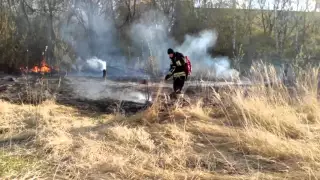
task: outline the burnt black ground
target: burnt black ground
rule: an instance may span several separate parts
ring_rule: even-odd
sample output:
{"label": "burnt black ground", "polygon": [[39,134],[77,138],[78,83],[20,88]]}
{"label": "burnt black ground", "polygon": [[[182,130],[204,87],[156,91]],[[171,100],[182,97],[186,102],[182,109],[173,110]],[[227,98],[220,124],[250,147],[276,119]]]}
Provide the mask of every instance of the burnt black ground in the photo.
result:
{"label": "burnt black ground", "polygon": [[[0,79],[1,84],[0,89],[0,99],[12,102],[10,103],[38,104],[47,99],[54,99],[58,104],[75,107],[82,110],[86,110],[89,113],[120,113],[130,115],[142,111],[151,106],[154,101],[161,102],[165,101],[165,97],[172,92],[172,81],[162,82],[149,82],[146,84],[142,84],[141,81],[134,81],[130,82],[105,80],[102,78],[78,77],[70,77],[28,76],[11,76],[3,75]],[[214,92],[235,84],[231,82],[199,82],[187,81],[184,88],[186,96],[195,102],[202,98],[210,106],[213,93]],[[250,85],[242,82],[241,86]]]}

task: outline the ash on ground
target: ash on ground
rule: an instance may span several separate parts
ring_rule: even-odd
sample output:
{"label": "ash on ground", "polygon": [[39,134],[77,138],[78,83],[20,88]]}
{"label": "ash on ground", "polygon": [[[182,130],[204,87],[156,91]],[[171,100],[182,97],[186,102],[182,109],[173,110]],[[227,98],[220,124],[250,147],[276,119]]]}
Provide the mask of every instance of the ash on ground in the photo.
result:
{"label": "ash on ground", "polygon": [[[25,104],[39,104],[44,101],[50,99],[60,104],[76,107],[81,110],[87,110],[92,112],[113,113],[119,113],[129,115],[145,110],[152,105],[153,101],[162,102],[169,104],[166,96],[172,92],[172,82],[161,83],[157,82],[149,82],[145,83],[137,82],[130,82],[105,80],[104,78],[74,77],[46,77],[33,75],[27,76],[0,76],[0,99],[14,103]],[[190,82],[185,83],[184,94],[191,100],[186,105],[194,103],[200,98],[204,101],[206,106],[216,104],[212,100],[213,91],[217,91],[223,88],[232,85],[242,86],[251,85],[247,83],[238,84],[231,82]]]}
{"label": "ash on ground", "polygon": [[12,103],[27,104],[38,104],[45,100],[54,98],[52,91],[53,89],[50,88],[48,84],[44,84],[46,83],[40,78],[42,77],[37,77],[35,76],[31,78],[27,78],[26,76],[4,76],[0,77],[0,99],[8,101]]}
{"label": "ash on ground", "polygon": [[89,78],[74,79],[57,77],[25,76],[8,76],[2,75],[0,78],[0,99],[13,103],[24,104],[39,104],[46,100],[55,100],[57,103],[65,105],[73,106],[82,110],[89,110],[98,112],[132,114],[146,109],[151,105],[150,100],[141,92],[130,89],[130,83],[125,86],[117,86],[115,82],[113,86],[103,80],[93,80]]}

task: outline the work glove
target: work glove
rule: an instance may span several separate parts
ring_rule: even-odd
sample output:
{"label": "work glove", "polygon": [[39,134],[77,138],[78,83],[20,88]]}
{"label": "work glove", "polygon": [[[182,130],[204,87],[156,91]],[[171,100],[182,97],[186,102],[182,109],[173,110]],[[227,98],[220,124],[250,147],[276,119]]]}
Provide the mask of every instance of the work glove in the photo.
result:
{"label": "work glove", "polygon": [[166,75],[165,78],[165,80],[168,80],[170,77],[170,75]]}

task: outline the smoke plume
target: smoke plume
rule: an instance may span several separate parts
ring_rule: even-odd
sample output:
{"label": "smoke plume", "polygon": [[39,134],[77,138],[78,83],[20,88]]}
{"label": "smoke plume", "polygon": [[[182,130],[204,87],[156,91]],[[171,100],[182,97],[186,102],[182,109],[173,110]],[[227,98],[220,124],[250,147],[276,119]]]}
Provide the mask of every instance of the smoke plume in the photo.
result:
{"label": "smoke plume", "polygon": [[121,51],[119,47],[119,42],[117,38],[117,30],[111,20],[100,14],[101,7],[96,7],[94,6],[89,8],[87,4],[83,4],[80,1],[74,9],[73,15],[62,24],[62,28],[60,29],[60,33],[63,39],[70,44],[71,44],[75,52],[78,57],[79,61],[75,62],[78,64],[84,64],[80,61],[90,62],[93,59],[100,59],[103,61],[110,61],[110,63],[118,61],[122,61],[124,58]]}
{"label": "smoke plume", "polygon": [[[128,32],[132,42],[132,46],[128,45],[128,49],[136,56],[126,57],[119,46],[116,29],[112,21],[102,16],[83,7],[79,13],[84,21],[80,23],[76,17],[71,18],[70,22],[64,25],[61,32],[65,40],[72,44],[76,52],[79,57],[75,67],[76,70],[82,72],[92,72],[101,73],[106,64],[103,62],[107,62],[108,66],[112,66],[122,70],[113,72],[112,76],[118,76],[129,75],[128,72],[132,75],[136,70],[137,74],[144,74],[139,70],[152,68],[152,71],[157,71],[159,75],[164,73],[168,70],[170,62],[167,53],[167,48],[172,48],[190,57],[192,65],[192,76],[228,79],[233,76],[238,76],[238,72],[230,68],[230,62],[228,57],[214,58],[207,53],[208,48],[214,47],[218,36],[216,30],[207,30],[200,32],[197,36],[186,35],[184,42],[180,45],[177,44],[174,38],[169,36],[170,31],[172,24],[163,13],[155,10],[151,10],[145,13],[130,27]],[[153,57],[151,63],[149,57]]]}
{"label": "smoke plume", "polygon": [[167,49],[172,48],[189,57],[192,64],[192,75],[201,78],[231,79],[240,76],[238,72],[230,67],[230,60],[226,57],[218,57],[214,58],[209,55],[207,51],[210,48],[215,46],[218,35],[215,30],[205,30],[201,32],[196,36],[186,35],[184,42],[180,45],[177,44],[174,38],[169,36],[170,24],[166,16],[162,13],[152,10],[145,13],[141,18],[138,23],[134,24],[131,29],[130,34],[131,37],[136,46],[141,46],[143,57],[145,60],[149,56],[154,56],[160,72],[168,70],[170,62],[167,53]]}
{"label": "smoke plume", "polygon": [[142,58],[146,60],[151,56],[155,57],[156,63],[160,71],[168,69],[168,60],[167,51],[168,47],[172,47],[175,43],[176,45],[174,38],[169,37],[169,31],[170,25],[168,19],[161,12],[153,10],[144,13],[137,23],[133,24],[130,30],[130,36],[135,46],[140,47],[141,53]]}
{"label": "smoke plume", "polygon": [[[170,62],[169,58],[167,54],[167,49],[171,48],[182,53],[186,56],[189,56],[192,64],[192,76],[201,77],[205,79],[206,77],[227,79],[240,74],[235,70],[231,69],[228,57],[211,57],[207,50],[215,46],[218,35],[215,30],[207,30],[200,32],[197,36],[186,35],[183,43],[179,45],[174,38],[169,36],[172,23],[164,14],[158,11],[152,10],[145,13],[129,28],[128,34],[132,41],[132,44],[128,46],[130,57],[124,53],[123,47],[120,47],[117,30],[112,20],[110,20],[99,14],[97,10],[92,11],[84,7],[77,7],[78,14],[65,22],[61,29],[61,34],[64,40],[70,43],[73,47],[78,57],[73,69],[84,74],[85,72],[96,73],[102,76],[102,71],[107,63],[107,76],[137,76],[145,78],[146,73],[140,70],[144,68],[153,68],[159,72],[158,76],[168,71]],[[131,91],[132,97],[124,96],[124,94],[130,95],[130,93],[122,93],[116,92],[111,88],[105,86],[109,85],[101,82],[87,82],[83,84],[79,82],[74,85],[74,89],[81,90],[81,95],[91,99],[101,98],[104,96],[118,99],[122,97],[126,97],[126,99],[140,99],[145,100],[143,95],[137,92]],[[150,67],[148,64],[151,56],[153,61]]]}
{"label": "smoke plume", "polygon": [[194,36],[186,35],[183,44],[175,48],[178,51],[182,53],[186,56],[188,56],[192,64],[192,72],[194,76],[199,76],[203,78],[213,78],[230,80],[230,79],[238,77],[239,73],[235,69],[231,69],[230,64],[230,60],[226,57],[216,57],[214,58],[206,51],[210,48],[215,46],[218,35],[215,30],[205,30],[200,32],[198,36]]}
{"label": "smoke plume", "polygon": [[93,70],[98,70],[100,72],[105,69],[106,69],[106,65],[107,65],[106,61],[104,61],[100,59],[96,58],[98,57],[94,57],[89,59],[86,61],[87,66]]}

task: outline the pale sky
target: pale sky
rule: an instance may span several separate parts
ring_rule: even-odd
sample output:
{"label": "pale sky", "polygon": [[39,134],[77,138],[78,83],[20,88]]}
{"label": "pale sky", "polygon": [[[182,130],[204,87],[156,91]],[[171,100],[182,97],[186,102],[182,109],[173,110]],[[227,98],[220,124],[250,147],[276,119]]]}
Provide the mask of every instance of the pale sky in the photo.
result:
{"label": "pale sky", "polygon": [[[289,9],[289,8],[294,11],[305,11],[306,9],[306,7],[308,7],[307,11],[313,11],[315,7],[316,1],[316,0],[252,0],[252,9],[260,9],[260,4],[264,2],[265,5],[263,9],[273,9],[274,2],[276,1],[276,2],[280,1],[280,5],[283,3],[281,2],[286,1],[291,2],[291,4],[287,3],[287,5],[285,9]],[[242,8],[242,6],[244,3],[248,6],[250,0],[235,0],[239,3],[238,8]],[[224,0],[207,0],[207,2],[211,2],[215,4],[216,3],[220,2],[224,2],[230,4],[232,4],[232,0],[222,1]],[[199,4],[204,1],[202,0],[197,0],[195,4],[196,7],[199,7]],[[281,9],[281,6],[280,7],[277,9]]]}

